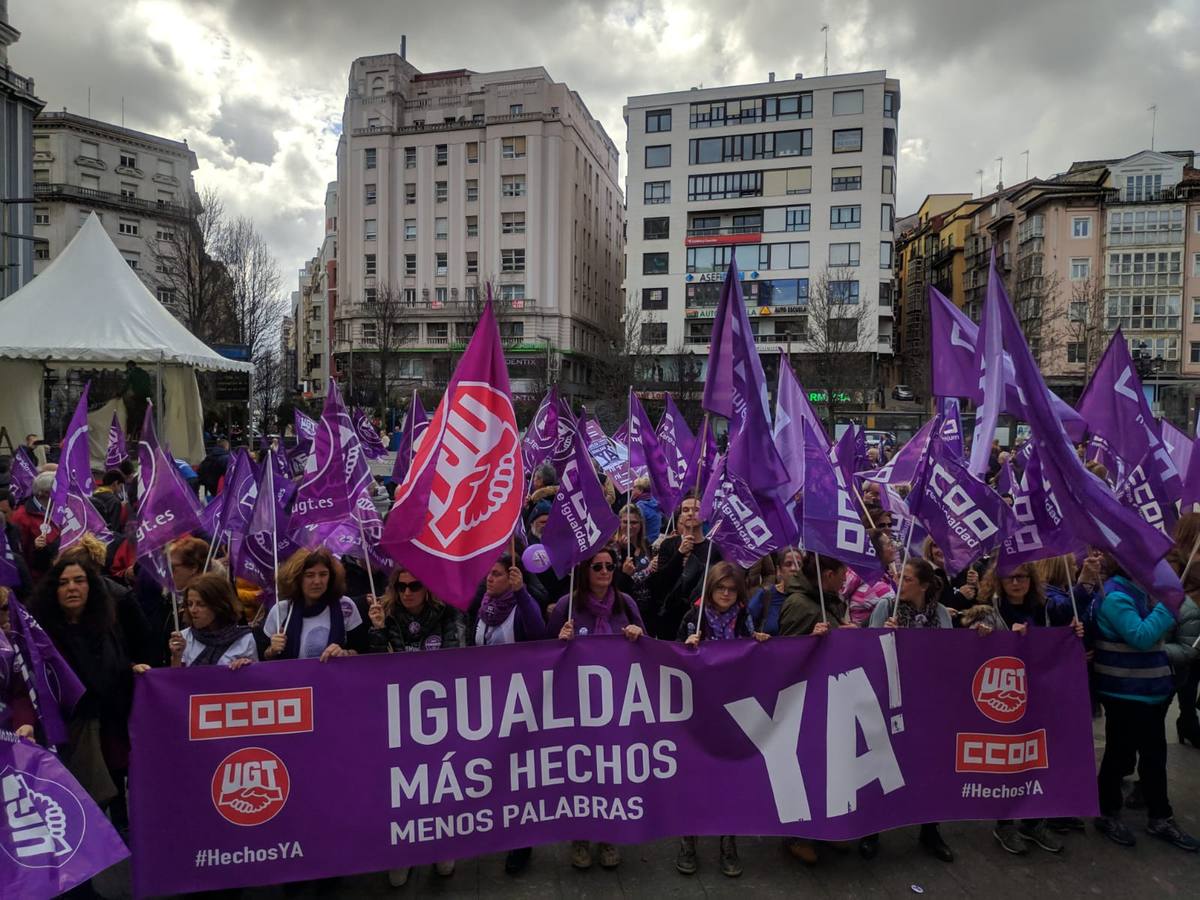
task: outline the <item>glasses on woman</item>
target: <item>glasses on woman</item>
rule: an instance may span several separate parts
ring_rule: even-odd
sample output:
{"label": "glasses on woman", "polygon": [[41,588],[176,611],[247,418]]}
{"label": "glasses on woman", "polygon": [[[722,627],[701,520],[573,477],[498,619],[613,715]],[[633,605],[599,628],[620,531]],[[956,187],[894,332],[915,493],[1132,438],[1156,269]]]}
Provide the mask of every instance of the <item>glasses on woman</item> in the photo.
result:
{"label": "glasses on woman", "polygon": [[395,581],[395,588],[398,593],[413,592],[420,591],[423,587],[423,583],[417,579],[413,581]]}
{"label": "glasses on woman", "polygon": [[720,593],[723,594],[736,594],[737,590],[736,586],[728,584],[719,584],[713,587],[714,594]]}
{"label": "glasses on woman", "polygon": [[596,572],[608,571],[610,572],[615,571],[615,564],[613,563],[595,562],[597,563],[592,563],[590,567],[591,571]]}

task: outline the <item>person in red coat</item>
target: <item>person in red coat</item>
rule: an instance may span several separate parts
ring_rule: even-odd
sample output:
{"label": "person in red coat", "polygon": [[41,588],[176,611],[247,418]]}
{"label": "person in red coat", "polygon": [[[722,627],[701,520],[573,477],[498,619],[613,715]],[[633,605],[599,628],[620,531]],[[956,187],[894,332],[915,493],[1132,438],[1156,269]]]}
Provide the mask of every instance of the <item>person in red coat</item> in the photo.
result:
{"label": "person in red coat", "polygon": [[60,530],[52,525],[43,533],[46,511],[55,477],[53,471],[38,474],[32,485],[32,495],[12,513],[10,520],[19,532],[22,556],[28,566],[31,579],[35,583],[50,569],[58,552]]}

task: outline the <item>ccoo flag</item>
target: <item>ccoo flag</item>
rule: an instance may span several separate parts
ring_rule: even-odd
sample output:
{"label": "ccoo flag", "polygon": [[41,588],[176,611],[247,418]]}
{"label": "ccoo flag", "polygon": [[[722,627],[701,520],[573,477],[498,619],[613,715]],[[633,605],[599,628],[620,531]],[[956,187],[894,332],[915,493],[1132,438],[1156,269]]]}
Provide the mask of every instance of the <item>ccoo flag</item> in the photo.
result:
{"label": "ccoo flag", "polygon": [[404,483],[397,488],[396,503],[383,530],[381,549],[428,584],[437,586],[439,596],[464,610],[468,607],[480,581],[514,531],[522,507],[524,482],[520,441],[511,398],[508,377],[489,287],[488,301],[474,333],[429,424]]}
{"label": "ccoo flag", "polygon": [[612,538],[620,522],[607,502],[586,447],[586,440],[577,427],[569,448],[571,452],[563,469],[559,486],[543,531],[542,540],[555,572],[564,578],[573,566],[589,557]]}
{"label": "ccoo flag", "polygon": [[882,573],[882,566],[863,523],[846,475],[840,465],[834,463],[824,449],[811,424],[806,420],[804,425],[805,484],[802,505],[801,541],[804,548],[839,560],[866,579]]}
{"label": "ccoo flag", "polygon": [[[676,485],[680,498],[687,489],[688,460],[694,451],[696,439],[683,416],[668,392],[665,396],[664,411],[655,432],[660,447],[664,454],[668,467],[672,484]],[[674,504],[667,509],[668,514],[675,508]]]}

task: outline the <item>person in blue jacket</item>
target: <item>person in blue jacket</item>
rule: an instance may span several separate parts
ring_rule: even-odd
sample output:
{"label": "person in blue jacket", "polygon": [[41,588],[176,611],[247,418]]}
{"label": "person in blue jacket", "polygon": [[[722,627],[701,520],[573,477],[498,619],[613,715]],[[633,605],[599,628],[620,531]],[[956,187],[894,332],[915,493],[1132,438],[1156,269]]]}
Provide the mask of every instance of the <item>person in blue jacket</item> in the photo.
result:
{"label": "person in blue jacket", "polygon": [[1175,618],[1166,605],[1155,601],[1131,580],[1111,556],[1106,561],[1110,575],[1093,607],[1094,676],[1105,714],[1105,750],[1098,777],[1100,816],[1094,822],[1096,829],[1121,846],[1133,846],[1136,841],[1132,831],[1119,817],[1123,802],[1122,779],[1136,767],[1148,813],[1147,833],[1192,853],[1200,849],[1200,843],[1176,824],[1167,793],[1165,717],[1176,687],[1162,639],[1175,627]]}
{"label": "person in blue jacket", "polygon": [[804,552],[795,547],[785,547],[778,550],[773,554],[776,576],[775,583],[761,587],[751,597],[747,608],[757,631],[773,636],[779,635],[779,617],[784,603],[789,593],[785,586],[790,578],[800,570]]}
{"label": "person in blue jacket", "polygon": [[645,536],[647,543],[652,545],[657,541],[662,530],[663,518],[661,510],[657,500],[650,492],[651,483],[648,477],[644,476],[635,480],[630,495],[630,502],[636,505],[642,514],[645,524]]}

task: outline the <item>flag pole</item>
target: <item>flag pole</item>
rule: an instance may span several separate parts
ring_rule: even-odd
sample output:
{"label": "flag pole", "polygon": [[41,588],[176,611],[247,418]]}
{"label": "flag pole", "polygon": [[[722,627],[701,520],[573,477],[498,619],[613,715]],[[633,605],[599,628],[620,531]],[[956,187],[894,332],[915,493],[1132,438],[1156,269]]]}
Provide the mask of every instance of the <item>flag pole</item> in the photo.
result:
{"label": "flag pole", "polygon": [[417,400],[417,389],[413,388],[413,399],[410,405],[408,416],[409,420],[408,424],[410,425],[409,431],[410,471],[415,458],[415,407]]}
{"label": "flag pole", "polygon": [[709,533],[706,539],[708,542],[708,547],[706,553],[706,559],[699,600],[699,611],[697,619],[697,628],[696,633],[698,637],[701,633],[704,610],[706,590],[711,561],[712,549],[714,541],[714,537],[722,522],[719,520]]}
{"label": "flag pole", "polygon": [[908,534],[906,538],[904,552],[902,562],[897,579],[897,587],[895,600],[893,604],[892,615],[893,619],[897,613],[904,573],[909,557],[912,535],[915,525],[915,518],[910,518],[910,522]]}
{"label": "flag pole", "polygon": [[827,614],[820,562],[820,557],[819,552],[814,551],[814,555],[816,564],[816,577],[821,608],[822,624],[828,624]]}
{"label": "flag pole", "polygon": [[1191,551],[1180,576],[1180,581],[1182,585],[1189,571],[1198,551],[1200,551],[1200,532],[1198,532],[1196,540],[1193,545]]}
{"label": "flag pole", "polygon": [[1074,585],[1072,575],[1072,571],[1074,559],[1072,554],[1072,562],[1067,564],[1064,559],[1064,564],[1066,571],[1068,585],[1068,589],[1070,596],[1073,613],[1073,621],[1080,621],[1078,611],[1077,604],[1074,592]]}
{"label": "flag pole", "polygon": [[709,413],[705,412],[701,426],[701,432],[699,453],[697,462],[696,479],[694,489],[700,491],[701,478],[706,452],[706,440],[709,429]]}
{"label": "flag pole", "polygon": [[[630,474],[632,477],[632,455],[633,433],[632,425],[633,413],[633,405],[634,391],[632,386],[630,386],[627,406],[628,412],[626,440],[627,438],[627,460],[630,466]],[[624,515],[622,513],[622,523],[626,532],[626,559],[631,558],[631,532],[625,521]]]}
{"label": "flag pole", "polygon": [[201,573],[207,573],[210,567],[216,548],[219,544],[222,535],[219,527],[213,535],[213,540],[210,542],[204,566]]}
{"label": "flag pole", "polygon": [[170,558],[170,551],[165,549],[158,552],[164,552],[166,556],[167,567],[171,574],[171,603],[173,616],[174,628],[176,632],[180,632],[179,605],[177,594],[178,590],[174,575],[174,570]]}
{"label": "flag pole", "polygon": [[570,622],[573,621],[573,602],[575,575],[576,566],[572,566],[569,578],[568,609],[566,621]]}

